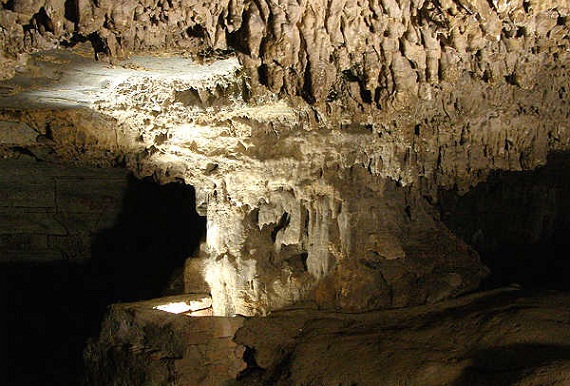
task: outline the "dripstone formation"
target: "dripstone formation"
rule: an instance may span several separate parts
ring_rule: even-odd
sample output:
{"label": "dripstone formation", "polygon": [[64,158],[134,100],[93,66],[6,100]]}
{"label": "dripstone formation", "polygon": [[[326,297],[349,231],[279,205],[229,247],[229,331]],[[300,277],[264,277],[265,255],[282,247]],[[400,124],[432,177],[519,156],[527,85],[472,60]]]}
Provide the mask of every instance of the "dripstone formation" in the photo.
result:
{"label": "dripstone formation", "polygon": [[[191,1],[16,0],[3,2],[0,17],[0,50],[3,60],[2,130],[35,130],[38,140],[21,143],[17,131],[1,143],[4,157],[19,157],[23,147],[38,159],[63,162],[126,166],[140,176],[153,175],[160,182],[179,180],[194,186],[208,224],[207,240],[197,265],[209,287],[217,315],[256,315],[309,300],[322,308],[357,311],[434,302],[474,290],[487,272],[474,251],[445,227],[434,209],[440,187],[466,192],[494,170],[526,170],[545,164],[548,153],[568,149],[570,135],[567,129],[568,4],[564,1],[286,1],[225,1],[204,3]],[[50,102],[50,92],[60,94],[59,102]],[[147,58],[160,52],[165,60]],[[206,75],[192,78],[192,71]]]}
{"label": "dripstone formation", "polygon": [[[38,136],[36,142],[10,134],[1,144],[5,157],[20,157],[22,147],[41,160],[104,165],[124,164],[140,176],[153,175],[161,182],[181,180],[196,187],[209,225],[201,268],[212,293],[216,314],[257,315],[301,301],[312,301],[322,308],[356,311],[433,302],[475,289],[487,272],[472,249],[450,232],[439,220],[434,207],[438,188],[455,188],[462,193],[486,178],[490,170],[526,170],[544,164],[549,153],[569,148],[567,121],[568,4],[563,1],[287,1],[226,1],[205,3],[190,1],[3,1],[0,16],[0,49],[3,60],[2,130],[34,130]],[[205,79],[184,79],[184,63],[172,74],[165,74],[166,59],[159,65],[135,60],[137,55],[158,53],[208,66]],[[63,92],[76,87],[79,96],[91,87],[73,81],[94,76],[96,96],[62,105],[33,99],[33,92]],[[114,82],[101,80],[109,64],[115,66]],[[217,60],[225,61],[227,70],[216,71]]]}

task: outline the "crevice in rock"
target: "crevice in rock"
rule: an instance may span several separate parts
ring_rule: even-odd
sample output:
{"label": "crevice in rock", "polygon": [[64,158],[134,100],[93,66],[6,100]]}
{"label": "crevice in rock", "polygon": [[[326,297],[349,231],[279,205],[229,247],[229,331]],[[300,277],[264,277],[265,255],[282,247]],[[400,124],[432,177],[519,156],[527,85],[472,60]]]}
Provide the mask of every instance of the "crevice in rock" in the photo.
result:
{"label": "crevice in rock", "polygon": [[203,39],[207,37],[206,31],[201,25],[197,24],[187,28],[186,32],[189,37],[191,37]]}
{"label": "crevice in rock", "polygon": [[245,346],[243,356],[243,360],[246,364],[247,367],[238,374],[236,378],[239,381],[243,379],[251,380],[253,378],[258,378],[263,377],[264,371],[257,363],[255,357],[256,351],[254,347]]}
{"label": "crevice in rock", "polygon": [[271,234],[271,238],[273,242],[274,243],[275,243],[277,236],[278,232],[286,228],[290,221],[290,215],[286,212],[284,212],[281,217],[279,221],[272,231]]}
{"label": "crevice in rock", "polygon": [[13,11],[14,9],[14,0],[9,0],[2,4],[3,8],[3,9]]}
{"label": "crevice in rock", "polygon": [[263,64],[259,66],[258,71],[258,79],[260,83],[261,84],[267,86],[268,84],[269,79],[268,74],[268,69],[267,65]]}
{"label": "crevice in rock", "polygon": [[301,90],[301,95],[306,102],[313,105],[316,101],[314,94],[314,88],[312,82],[311,72],[312,70],[310,61],[308,61],[306,66],[304,70],[304,79],[302,91]]}
{"label": "crevice in rock", "polygon": [[95,32],[88,35],[88,39],[92,45],[96,61],[100,59],[100,55],[110,55],[110,50],[107,42],[105,38],[101,37],[99,33]]}
{"label": "crevice in rock", "polygon": [[46,7],[41,7],[39,11],[33,16],[33,25],[40,33],[49,32],[54,33],[54,25],[52,20],[49,16],[45,8]]}
{"label": "crevice in rock", "polygon": [[79,0],[65,0],[64,9],[64,15],[66,19],[74,23],[79,23]]}

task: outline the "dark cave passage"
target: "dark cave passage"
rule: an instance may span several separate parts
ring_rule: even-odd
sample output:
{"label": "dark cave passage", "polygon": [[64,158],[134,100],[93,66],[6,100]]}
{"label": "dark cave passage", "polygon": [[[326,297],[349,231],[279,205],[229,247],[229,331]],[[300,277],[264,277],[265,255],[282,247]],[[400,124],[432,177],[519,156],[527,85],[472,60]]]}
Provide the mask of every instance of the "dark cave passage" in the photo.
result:
{"label": "dark cave passage", "polygon": [[[81,230],[82,234],[89,233],[90,255],[83,260],[72,257],[68,250],[52,248],[49,260],[18,262],[18,254],[29,255],[33,245],[12,247],[6,240],[31,238],[26,234],[2,236],[0,247],[15,248],[13,256],[1,251],[4,255],[13,257],[11,261],[2,261],[0,268],[0,286],[7,324],[5,329],[4,348],[9,358],[3,361],[4,382],[11,385],[79,385],[83,372],[83,350],[88,339],[98,335],[101,321],[108,305],[117,302],[125,302],[151,298],[183,289],[171,280],[183,267],[185,259],[194,253],[205,234],[205,218],[196,214],[194,188],[180,184],[170,184],[161,186],[149,179],[141,180],[129,177],[118,193],[109,193],[108,187],[101,189],[77,185],[77,191],[64,196],[60,191],[58,206],[64,209],[66,200],[72,201],[78,197],[105,196],[106,200],[93,199],[88,206],[95,211],[112,212],[114,220],[109,228]],[[93,202],[111,202],[114,194],[117,198],[115,208],[95,206]],[[48,233],[54,231],[48,227],[40,231]],[[1,224],[4,233],[8,232],[6,224]],[[69,220],[67,232],[73,233],[76,229],[70,229]],[[30,232],[26,228],[12,232]],[[37,228],[32,238],[38,238]],[[98,212],[92,217],[103,216]]]}
{"label": "dark cave passage", "polygon": [[570,246],[570,154],[563,153],[550,156],[546,165],[533,171],[517,172],[501,172],[493,173],[486,182],[479,185],[463,196],[450,191],[440,191],[440,207],[442,219],[450,229],[455,232],[478,251],[484,263],[491,269],[492,273],[483,287],[490,288],[513,284],[517,284],[529,289],[570,290],[570,283],[566,273],[570,271],[570,259],[568,253]]}
{"label": "dark cave passage", "polygon": [[173,183],[161,186],[148,179],[141,181],[131,178],[124,199],[122,209],[113,228],[101,231],[95,238],[92,249],[91,271],[96,278],[95,285],[100,293],[106,293],[111,302],[130,302],[157,297],[169,292],[167,286],[176,293],[182,293],[181,282],[170,283],[172,276],[178,272],[180,277],[185,260],[196,251],[201,240],[205,239],[206,219],[197,214],[195,208],[195,193],[192,187]]}

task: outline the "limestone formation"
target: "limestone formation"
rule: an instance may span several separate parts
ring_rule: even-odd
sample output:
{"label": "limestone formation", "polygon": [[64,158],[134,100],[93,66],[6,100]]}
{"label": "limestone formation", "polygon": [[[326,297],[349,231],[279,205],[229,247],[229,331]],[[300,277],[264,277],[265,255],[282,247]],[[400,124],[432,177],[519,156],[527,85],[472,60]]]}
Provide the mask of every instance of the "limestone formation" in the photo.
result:
{"label": "limestone formation", "polygon": [[261,84],[282,95],[301,96],[307,101],[320,102],[328,101],[338,109],[343,106],[332,102],[337,99],[362,112],[371,113],[370,108],[406,107],[418,100],[430,101],[465,76],[487,85],[511,84],[526,90],[533,89],[540,80],[540,68],[553,69],[566,59],[568,3],[559,0],[479,1],[462,0],[438,2],[426,1],[365,1],[343,0],[307,2],[225,0],[211,3],[202,3],[190,0],[161,1],[45,0],[16,0],[3,3],[1,49],[6,57],[16,61],[23,52],[72,44],[79,40],[90,40],[95,56],[119,57],[142,51],[171,50],[206,53],[210,50],[235,50],[253,77],[253,85]]}
{"label": "limestone formation", "polygon": [[[570,135],[565,124],[567,117],[568,7],[565,1],[331,1],[327,2],[231,1],[204,3],[189,1],[15,1],[2,2],[0,25],[4,81],[2,85],[3,156],[19,158],[18,148],[26,148],[36,159],[97,165],[125,165],[139,176],[153,176],[160,182],[179,180],[195,187],[209,222],[202,276],[210,286],[216,315],[262,315],[294,303],[310,301],[323,308],[357,311],[434,302],[475,289],[486,271],[473,250],[450,232],[439,220],[434,206],[439,188],[456,188],[462,193],[484,180],[491,170],[526,170],[544,164],[549,153],[568,149]],[[10,134],[22,129],[22,138]]]}
{"label": "limestone formation", "polygon": [[220,385],[235,378],[247,365],[242,361],[244,348],[233,342],[233,336],[243,323],[243,318],[217,318],[189,317],[185,314],[165,311],[168,305],[185,304],[192,306],[193,298],[185,295],[149,300],[145,302],[120,304],[112,307],[102,327],[102,334],[96,342],[91,342],[85,352],[85,359],[89,366],[85,381],[89,385],[133,384],[164,385],[171,384],[184,385]]}
{"label": "limestone formation", "polygon": [[[341,131],[313,126],[307,117],[312,111],[307,107],[293,107],[283,101],[269,100],[263,105],[244,101],[246,81],[234,58],[202,66],[194,65],[188,75],[170,73],[190,60],[175,58],[151,59],[134,58],[115,69],[103,69],[104,64],[83,64],[83,70],[78,72],[72,66],[82,61],[76,54],[34,54],[35,63],[29,68],[58,66],[63,73],[45,82],[41,89],[23,88],[4,99],[6,120],[34,129],[49,140],[26,146],[36,157],[52,161],[111,165],[121,161],[140,176],[153,175],[162,182],[181,180],[195,187],[205,202],[207,221],[207,241],[200,273],[209,285],[216,315],[260,315],[298,302],[313,301],[323,308],[359,311],[385,307],[398,307],[436,301],[475,289],[486,272],[474,251],[448,231],[411,181],[403,181],[398,174],[411,172],[391,156],[378,154],[377,148],[396,149],[399,139],[360,129]],[[24,73],[5,84],[14,89],[31,75]],[[5,143],[5,156],[18,157],[13,143]],[[25,111],[16,106],[28,100],[37,105]],[[78,81],[72,90],[61,83]]]}
{"label": "limestone formation", "polygon": [[[544,165],[552,154],[570,150],[568,89],[570,6],[567,0],[224,0],[207,2],[191,0],[0,0],[0,155],[16,174],[24,164],[127,169],[139,178],[152,177],[157,183],[184,183],[195,188],[196,213],[206,217],[207,235],[199,250],[178,270],[185,273],[169,289],[183,291],[180,302],[191,307],[191,296],[207,297],[207,306],[183,311],[202,318],[166,314],[159,308],[161,300],[112,306],[99,339],[86,351],[92,384],[315,384],[376,384],[382,376],[388,384],[465,384],[473,380],[496,385],[505,379],[484,371],[508,371],[519,384],[568,382],[567,348],[551,346],[567,340],[568,315],[551,310],[550,302],[568,308],[568,298],[555,296],[517,301],[517,295],[486,304],[485,296],[439,303],[476,290],[488,271],[471,245],[480,229],[448,229],[440,217],[442,190],[466,195],[495,172],[529,171]],[[23,184],[55,183],[46,190],[40,217],[51,231],[32,229],[20,238],[3,231],[0,252],[27,243],[44,251],[53,229],[64,253],[88,256],[92,228],[69,226],[92,216],[48,199],[65,193],[66,183],[46,173],[38,180],[22,178]],[[530,349],[517,333],[520,316],[546,362],[492,367],[487,362],[498,346],[522,356]],[[7,224],[31,221],[17,214],[18,193],[0,189]],[[394,310],[360,316],[347,314],[424,305],[432,308]],[[536,307],[555,317],[533,325]],[[374,359],[352,367],[356,353]],[[15,254],[8,259],[17,262],[26,254]],[[302,311],[278,314],[289,307]],[[36,208],[28,199],[23,208]],[[156,268],[164,262],[156,255]]]}

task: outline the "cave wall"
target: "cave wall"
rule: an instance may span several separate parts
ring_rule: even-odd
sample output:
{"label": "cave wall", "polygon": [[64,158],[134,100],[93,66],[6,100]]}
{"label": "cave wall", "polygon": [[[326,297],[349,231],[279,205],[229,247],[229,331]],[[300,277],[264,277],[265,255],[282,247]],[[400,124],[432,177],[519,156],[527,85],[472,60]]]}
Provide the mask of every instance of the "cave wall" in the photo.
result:
{"label": "cave wall", "polygon": [[[442,221],[437,209],[440,189],[453,189],[458,196],[467,194],[499,171],[529,171],[547,163],[549,154],[570,149],[568,90],[569,7],[565,0],[471,0],[409,1],[405,0],[257,1],[227,0],[216,2],[141,0],[3,0],[0,16],[0,45],[3,82],[0,89],[1,155],[17,159],[23,151],[40,160],[95,165],[123,165],[140,177],[151,176],[160,183],[183,182],[196,187],[197,208],[208,217],[206,242],[191,274],[201,273],[209,286],[216,315],[266,315],[275,310],[304,302],[313,308],[356,312],[434,302],[474,290],[488,272],[473,249],[458,237],[462,230]],[[178,339],[154,352],[135,330],[111,322],[107,328],[125,339],[126,347],[113,347],[104,361],[135,359],[132,376],[139,376],[149,364],[162,380],[170,383],[173,365],[196,369],[192,352]],[[163,76],[151,65],[133,59],[140,54],[157,56],[166,69],[172,69],[169,56],[191,57],[186,70]],[[212,73],[223,60],[231,61],[230,70],[200,82],[183,77],[192,71]],[[163,317],[148,336],[171,335],[170,318]],[[64,94],[95,73],[98,86]],[[288,368],[292,357],[275,360],[276,377]],[[70,107],[69,101],[92,92],[97,96]],[[324,379],[345,379],[343,370],[338,375],[316,374]],[[104,348],[114,345],[112,334],[103,337]],[[184,321],[181,328],[188,331],[200,322]],[[48,89],[40,103],[34,90]],[[118,318],[137,322],[131,312]],[[518,326],[509,322],[509,327],[520,337]],[[433,314],[437,326],[441,327],[440,314]],[[213,66],[198,70],[195,62]],[[293,336],[303,335],[303,330],[295,327]],[[481,323],[471,318],[478,332]],[[306,372],[316,379],[310,365]]]}
{"label": "cave wall", "polygon": [[4,2],[1,21],[3,36],[1,49],[8,77],[24,68],[34,50],[73,45],[81,41],[89,41],[91,54],[114,61],[140,52],[173,52],[193,54],[211,61],[218,54],[235,52],[247,75],[247,85],[254,99],[268,101],[268,90],[298,106],[310,105],[306,124],[342,131],[370,132],[379,136],[369,148],[361,143],[339,151],[354,153],[372,172],[408,184],[417,183],[424,192],[435,198],[438,186],[452,187],[456,184],[463,192],[484,179],[491,170],[526,170],[544,164],[549,151],[567,149],[570,136],[564,123],[568,114],[568,5],[563,1],[385,1],[377,2],[333,1],[329,2],[227,1],[204,4],[192,1],[16,1]]}
{"label": "cave wall", "polygon": [[383,106],[387,101],[403,107],[414,98],[430,100],[437,89],[451,86],[467,72],[476,80],[488,83],[511,83],[528,90],[536,85],[541,66],[554,66],[564,55],[568,37],[568,5],[563,1],[496,1],[448,0],[439,2],[390,0],[357,2],[353,0],[306,2],[225,0],[206,4],[189,0],[162,1],[48,0],[14,0],[1,3],[4,9],[0,23],[3,27],[2,51],[9,56],[39,48],[46,48],[81,37],[91,41],[96,53],[117,57],[141,50],[196,49],[234,49],[241,53],[243,62],[252,70],[253,84],[261,84],[288,95],[299,95],[310,101],[332,100],[339,96],[352,102],[348,109],[365,110],[367,105]]}
{"label": "cave wall", "polygon": [[68,167],[36,162],[31,156],[22,156],[21,160],[6,159],[0,160],[0,210],[2,214],[0,225],[0,263],[29,263],[34,262],[45,263],[67,261],[73,263],[84,263],[91,259],[91,248],[97,234],[102,230],[112,227],[121,210],[124,192],[127,187],[127,174],[126,170],[112,169],[105,170],[90,168]]}
{"label": "cave wall", "polygon": [[[102,169],[83,166],[62,165],[38,161],[21,147],[18,158],[0,158],[0,301],[3,305],[4,347],[7,357],[0,366],[5,383],[16,385],[44,384],[47,379],[56,379],[59,384],[77,384],[83,368],[82,351],[87,338],[96,334],[105,308],[121,294],[108,295],[114,288],[102,273],[95,269],[93,245],[103,229],[112,228],[123,207],[123,198],[128,185],[127,171],[123,169]],[[8,130],[3,130],[3,140]]]}
{"label": "cave wall", "polygon": [[564,274],[568,269],[570,263],[566,257],[568,248],[570,227],[569,177],[570,165],[568,153],[551,154],[547,164],[532,171],[518,172],[495,172],[486,180],[462,196],[453,191],[445,190],[440,191],[439,205],[442,220],[451,230],[476,249],[485,263],[490,267],[492,273],[488,280],[488,286],[519,284],[524,288],[568,290],[569,286]]}

